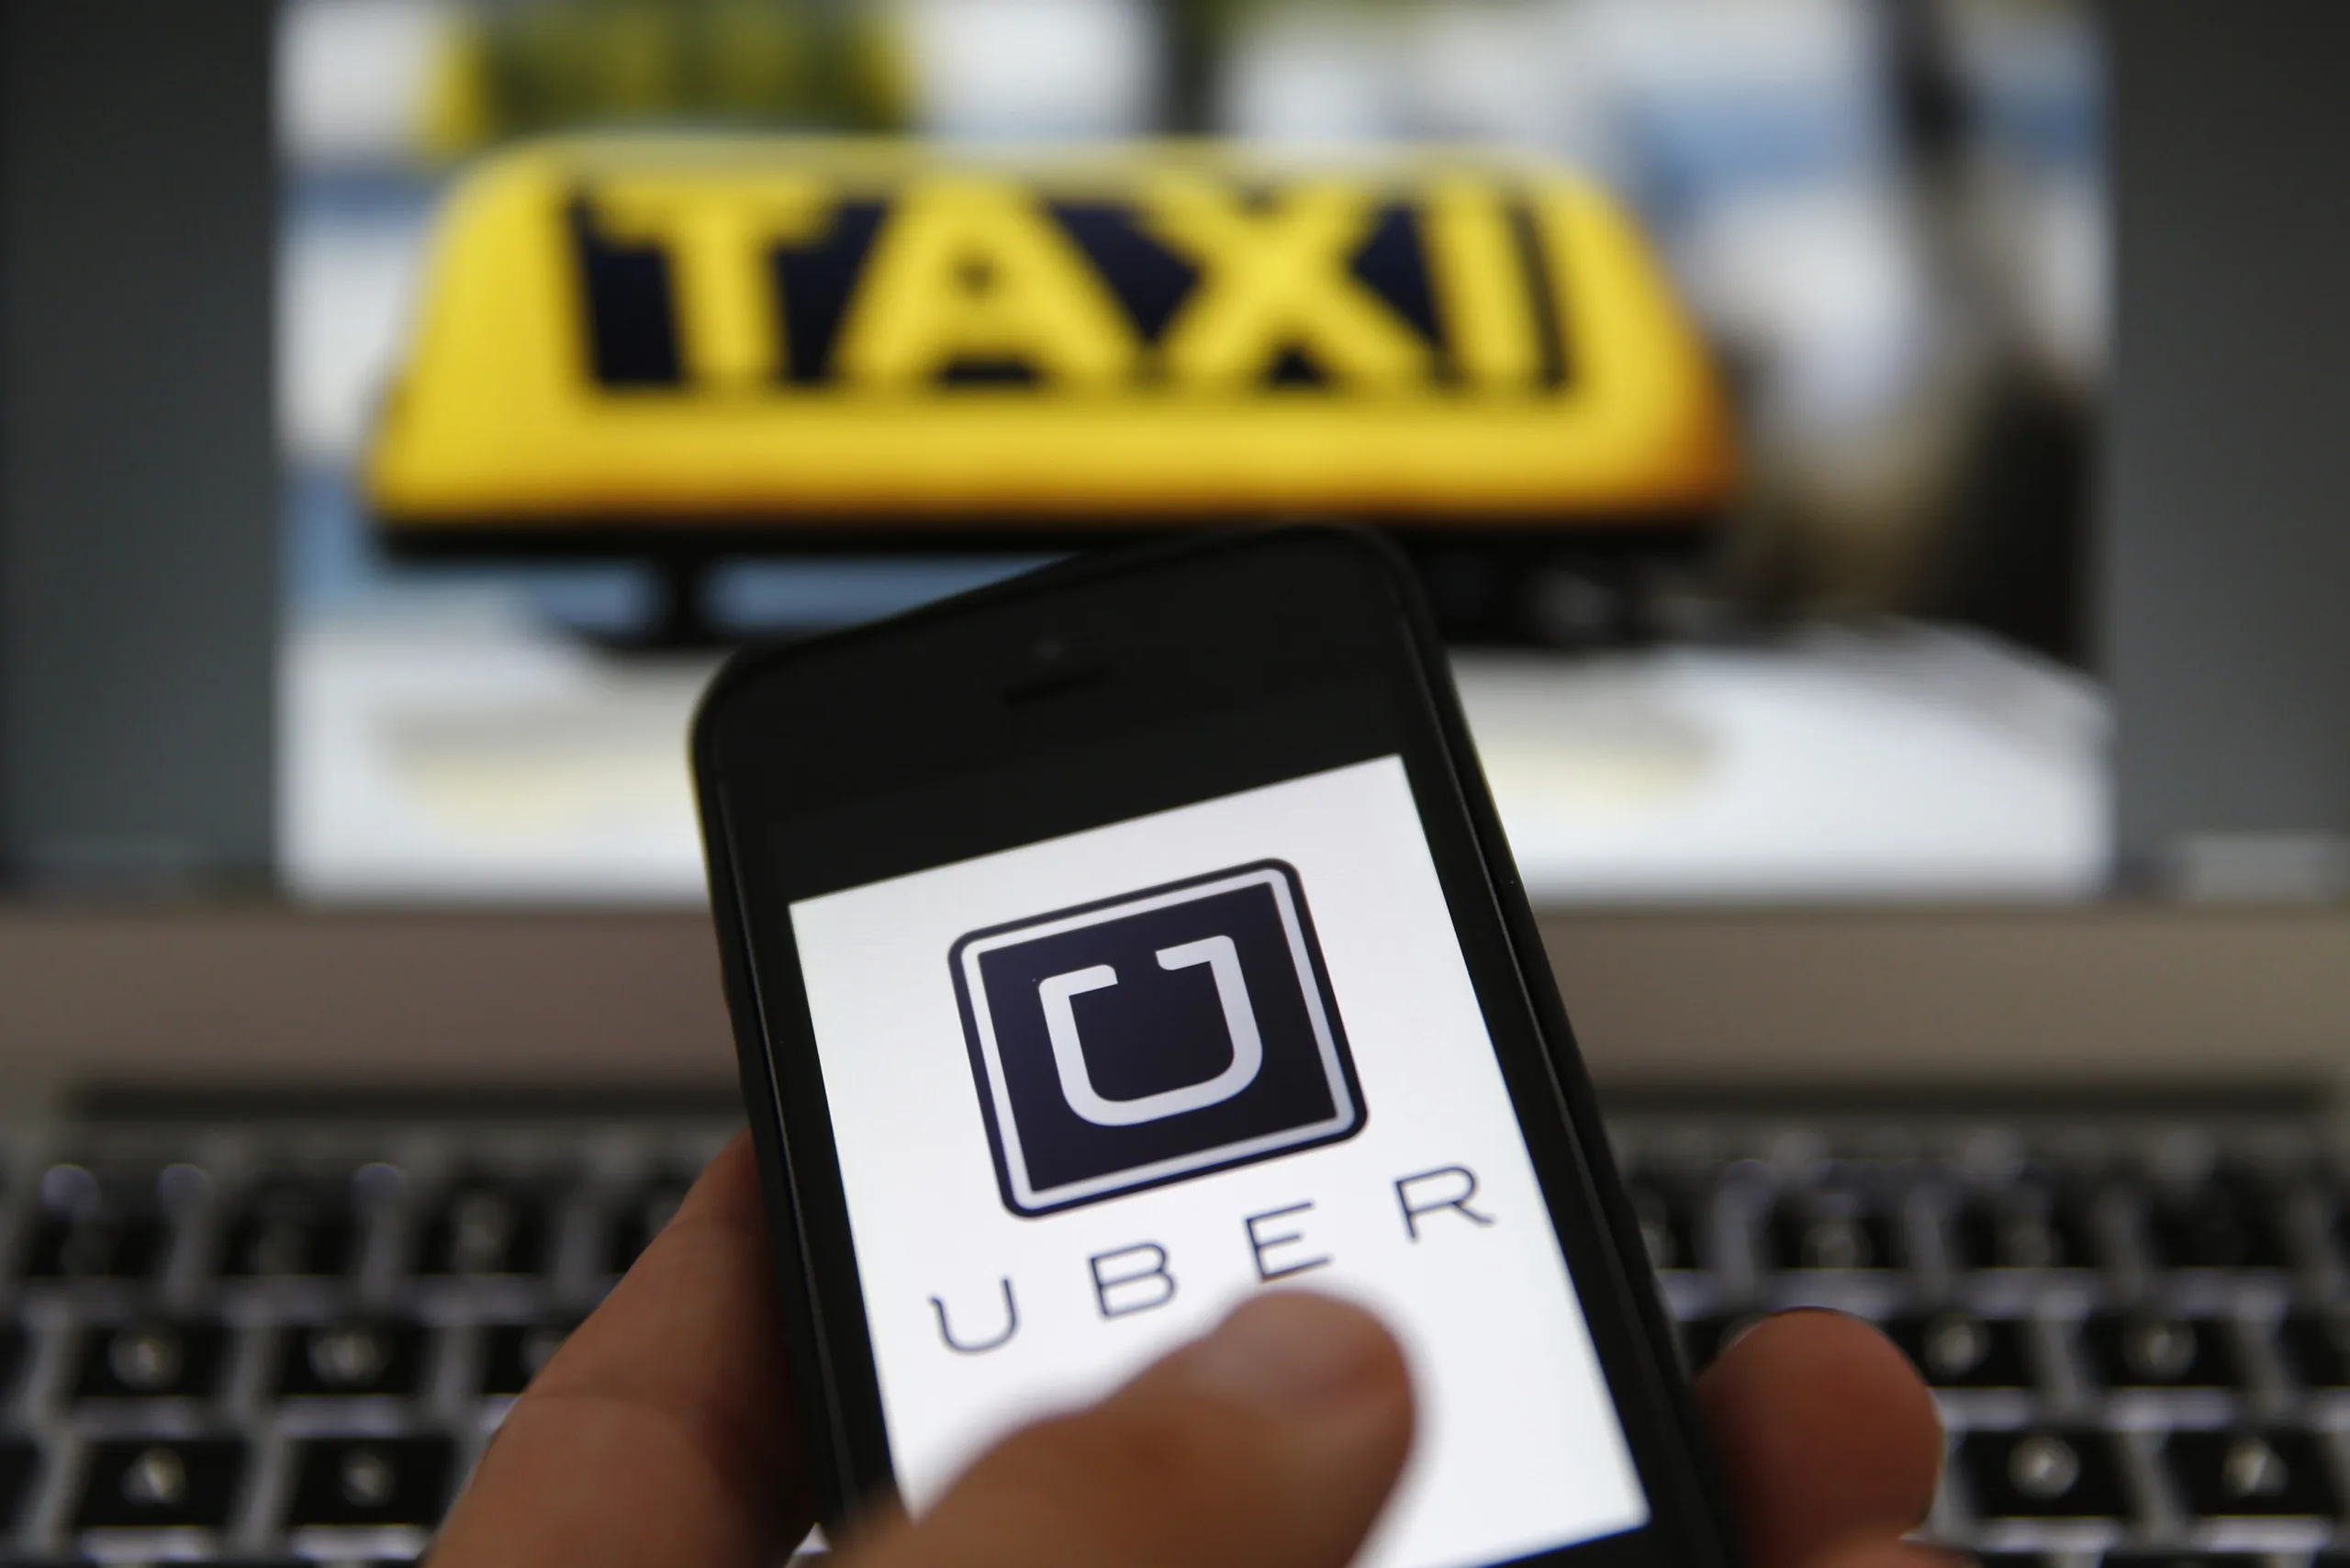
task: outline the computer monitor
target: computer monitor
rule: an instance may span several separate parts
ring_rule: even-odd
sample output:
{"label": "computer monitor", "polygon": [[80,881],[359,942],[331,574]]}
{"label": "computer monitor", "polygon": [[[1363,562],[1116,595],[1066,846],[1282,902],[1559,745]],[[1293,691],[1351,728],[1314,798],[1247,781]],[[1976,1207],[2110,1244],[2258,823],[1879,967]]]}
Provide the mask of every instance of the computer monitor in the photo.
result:
{"label": "computer monitor", "polygon": [[[2220,29],[2168,8],[1829,4],[1249,7],[1224,44],[1152,6],[1036,0],[1013,8],[1036,37],[1088,41],[1053,92],[1005,93],[990,62],[1053,61],[940,0],[892,9],[932,44],[898,128],[941,138],[991,131],[1126,136],[1202,124],[1248,137],[1440,135],[1535,143],[1600,175],[1640,216],[1737,394],[1749,487],[1715,571],[1666,584],[1653,646],[1630,649],[1573,577],[1550,584],[1548,637],[1581,654],[1463,664],[1524,857],[1550,857],[1552,901],[2090,896],[2216,825],[2273,848],[2338,835],[2323,762],[2290,706],[2215,698],[2161,662],[2224,663],[2197,641],[2264,635],[2300,671],[2336,668],[2312,601],[2282,592],[2255,612],[2141,615],[2224,577],[2148,551],[2153,518],[2199,552],[2239,540],[2288,561],[2277,475],[2327,493],[2324,444],[2273,445],[2327,330],[2312,273],[2231,270],[2318,243],[2218,252],[2194,237],[2327,219],[2325,205],[2277,196],[2332,125],[2290,72],[2307,29],[2335,25],[2288,7]],[[417,113],[418,17],[468,13],[379,0],[269,6],[252,0],[194,28],[101,5],[9,17],[6,521],[6,835],[16,873],[39,884],[273,888],[332,897],[692,899],[696,874],[672,733],[707,660],[616,655],[659,598],[629,563],[493,573],[387,563],[337,470],[368,426],[370,376],[398,344],[398,278],[384,259],[423,231],[443,176],[371,166],[361,129]],[[801,629],[874,613],[1016,564],[923,554],[744,566],[712,590],[733,627]],[[1869,773],[1848,699],[1874,693],[1910,756],[1988,713],[2044,834],[2006,833],[1975,774],[1908,799],[1920,774]],[[2167,734],[2172,753],[2244,758],[2232,778],[2268,778],[2259,747],[2300,751],[2262,812],[2205,812],[2133,761]],[[318,871],[312,806],[364,800],[386,781],[467,819],[455,843],[403,838],[390,816],[325,824],[375,859]],[[2258,293],[2259,369],[2210,381],[2129,375]],[[2101,60],[2122,71],[2114,124],[2122,394],[2102,396]],[[371,692],[389,698],[369,775],[320,738]],[[2227,753],[2180,739],[2165,712],[2182,690],[2247,731]],[[1708,796],[1728,759],[1798,756],[1776,793]],[[487,649],[532,714],[504,700],[417,707],[402,692],[482,687]],[[2198,126],[2229,136],[2231,172],[2190,179],[2175,169]],[[1899,803],[1863,876],[1818,873]],[[1903,863],[1903,834],[1964,818],[1924,868]],[[1919,302],[1954,298],[1997,330],[1952,332]],[[567,821],[614,852],[589,865],[547,835]],[[2224,534],[2184,520],[2186,495],[2239,519]],[[2104,411],[2103,486],[2090,486],[2084,431]],[[2105,674],[2121,699],[2119,753],[2106,750]],[[2165,66],[2223,47],[2232,74]],[[1991,637],[1884,627],[1886,612]],[[356,75],[320,68],[336,28]],[[1825,800],[1815,786],[1842,765],[1849,794]],[[552,3],[495,8],[499,18],[565,12]]]}
{"label": "computer monitor", "polygon": [[[1062,548],[1203,522],[1329,515],[1383,523],[1419,554],[1440,620],[1472,655],[1463,673],[1529,879],[1546,899],[2069,896],[2102,885],[2106,857],[2097,699],[2059,660],[2082,646],[2075,585],[2099,340],[2096,40],[2085,14],[1824,3],[1184,6],[1115,0],[818,6],[543,2],[477,10],[312,3],[285,11],[286,445],[299,494],[288,639],[281,864],[297,890],[323,896],[696,897],[699,878],[673,737],[707,662],[678,644],[836,624]],[[1163,196],[1170,185],[1264,230],[1339,200],[1361,230],[1324,258],[1313,299],[1347,318],[1259,321],[1262,353],[1211,388],[1185,348],[1222,275]],[[421,599],[415,557],[604,562],[508,575],[499,599]],[[890,377],[875,323],[940,349],[913,386]],[[1968,620],[1991,636],[1882,629],[1885,612]],[[1572,188],[1593,193],[1583,230],[1548,216]],[[1483,216],[1511,265],[1472,270]],[[1982,257],[1958,236],[1987,223],[2016,231]]]}

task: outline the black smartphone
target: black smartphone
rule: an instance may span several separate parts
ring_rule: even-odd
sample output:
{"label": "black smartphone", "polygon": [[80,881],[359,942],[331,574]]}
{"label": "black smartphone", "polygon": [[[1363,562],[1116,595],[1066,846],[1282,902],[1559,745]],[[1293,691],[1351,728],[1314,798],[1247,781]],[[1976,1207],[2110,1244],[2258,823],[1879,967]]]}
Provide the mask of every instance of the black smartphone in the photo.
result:
{"label": "black smartphone", "polygon": [[1431,626],[1408,566],[1372,534],[1305,529],[1229,535],[1074,561],[857,631],[736,657],[705,698],[693,739],[717,929],[777,1249],[794,1384],[832,1530],[883,1495],[921,1512],[992,1439],[1043,1412],[1105,1391],[1256,1291],[1296,1283],[1354,1297],[1380,1313],[1404,1342],[1422,1405],[1421,1444],[1362,1561],[1386,1568],[1561,1562],[1605,1568],[1714,1568],[1732,1556],[1643,1249]]}

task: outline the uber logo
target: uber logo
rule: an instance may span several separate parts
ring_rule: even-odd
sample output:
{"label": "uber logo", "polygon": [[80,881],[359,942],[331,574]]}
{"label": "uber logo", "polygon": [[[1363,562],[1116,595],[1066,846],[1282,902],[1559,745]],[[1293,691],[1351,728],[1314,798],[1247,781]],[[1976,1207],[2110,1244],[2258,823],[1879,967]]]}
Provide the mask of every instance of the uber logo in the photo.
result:
{"label": "uber logo", "polygon": [[949,954],[977,1087],[1005,1205],[1030,1217],[1347,1137],[1363,1126],[1365,1110],[1295,870],[1280,861],[1266,861],[968,935]]}

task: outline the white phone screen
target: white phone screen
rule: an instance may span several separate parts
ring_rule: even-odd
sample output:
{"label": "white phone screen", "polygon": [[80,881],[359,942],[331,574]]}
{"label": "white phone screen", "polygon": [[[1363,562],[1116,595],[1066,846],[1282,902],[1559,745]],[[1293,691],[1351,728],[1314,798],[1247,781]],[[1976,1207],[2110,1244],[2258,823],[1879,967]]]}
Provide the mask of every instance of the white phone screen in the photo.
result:
{"label": "white phone screen", "polygon": [[1442,1568],[1497,1562],[1641,1527],[1650,1513],[1493,1050],[1400,757],[1387,756],[794,902],[790,912],[839,1156],[893,1462],[907,1506],[921,1513],[989,1443],[1026,1420],[1102,1394],[1256,1291],[1298,1285],[1348,1296],[1379,1312],[1404,1341],[1420,1398],[1419,1440],[1400,1490],[1361,1561],[1383,1568]]}

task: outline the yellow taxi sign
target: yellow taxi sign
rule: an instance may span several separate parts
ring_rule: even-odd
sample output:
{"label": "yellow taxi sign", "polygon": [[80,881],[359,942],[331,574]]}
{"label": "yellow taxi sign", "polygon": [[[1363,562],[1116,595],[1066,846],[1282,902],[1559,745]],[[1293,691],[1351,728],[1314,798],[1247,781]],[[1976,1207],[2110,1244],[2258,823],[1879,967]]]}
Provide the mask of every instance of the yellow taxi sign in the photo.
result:
{"label": "yellow taxi sign", "polygon": [[1711,365],[1634,226],[1598,187],[1557,169],[1458,157],[1301,164],[1181,144],[1008,158],[899,143],[773,139],[546,142],[502,153],[464,180],[442,217],[411,353],[377,428],[364,478],[374,510],[400,534],[456,539],[484,528],[621,524],[1109,524],[1274,515],[1349,515],[1439,526],[1683,518],[1718,507],[1730,480],[1727,423]]}

